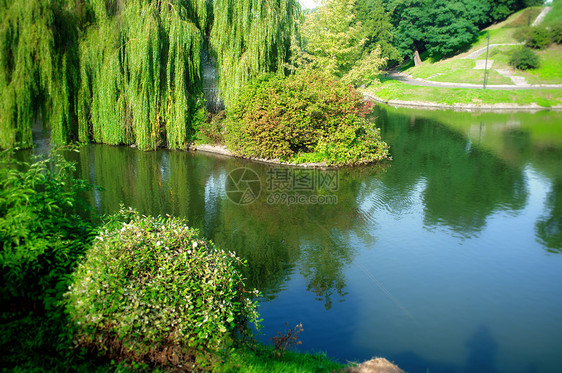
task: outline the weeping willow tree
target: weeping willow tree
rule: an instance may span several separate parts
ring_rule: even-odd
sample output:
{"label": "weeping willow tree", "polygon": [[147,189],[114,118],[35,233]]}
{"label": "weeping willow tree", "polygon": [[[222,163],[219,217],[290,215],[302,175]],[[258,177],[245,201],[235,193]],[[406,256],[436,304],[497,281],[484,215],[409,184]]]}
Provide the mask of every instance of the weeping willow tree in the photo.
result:
{"label": "weeping willow tree", "polygon": [[75,121],[74,98],[73,93],[77,87],[78,77],[77,42],[76,20],[74,15],[75,3],[69,0],[0,0],[0,148],[7,148],[13,146],[32,147],[32,125],[35,120],[41,120],[51,128],[51,141],[56,144],[64,144],[75,136],[72,125]]}
{"label": "weeping willow tree", "polygon": [[285,65],[288,61],[292,37],[298,32],[297,27],[301,14],[299,0],[213,0],[213,13],[214,17],[211,35],[211,44],[217,57],[219,73],[219,86],[227,108],[242,87],[248,80],[261,73],[270,72],[283,72]]}
{"label": "weeping willow tree", "polygon": [[220,87],[227,106],[246,81],[263,72],[283,71],[289,56],[291,37],[296,34],[300,7],[296,0],[0,0],[0,148],[15,146],[32,147],[31,129],[35,120],[40,119],[51,129],[51,138],[54,143],[65,143],[72,140],[113,144],[135,144],[144,151],[164,146],[174,149],[184,148],[193,139],[198,126],[205,116],[201,79],[201,47],[210,48],[217,56]]}
{"label": "weeping willow tree", "polygon": [[94,26],[89,29],[80,47],[81,65],[81,85],[78,97],[79,138],[83,141],[92,141],[110,144],[137,144],[142,150],[149,150],[164,145],[174,149],[184,148],[194,135],[198,122],[203,115],[204,105],[202,100],[200,78],[200,53],[202,36],[207,24],[207,8],[205,0],[170,0],[166,1],[132,0],[92,0],[88,2],[94,14]]}

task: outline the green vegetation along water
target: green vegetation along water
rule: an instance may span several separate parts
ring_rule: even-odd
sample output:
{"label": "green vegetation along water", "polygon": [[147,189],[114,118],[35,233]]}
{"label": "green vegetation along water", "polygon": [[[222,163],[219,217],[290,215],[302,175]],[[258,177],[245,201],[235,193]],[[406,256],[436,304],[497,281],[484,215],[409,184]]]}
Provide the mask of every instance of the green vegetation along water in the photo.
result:
{"label": "green vegetation along water", "polygon": [[248,261],[247,276],[250,284],[263,292],[260,309],[264,327],[261,338],[264,342],[286,327],[303,322],[302,351],[323,351],[343,362],[383,355],[407,371],[456,372],[520,372],[524,371],[557,372],[562,365],[559,347],[562,342],[562,254],[562,112],[516,113],[464,113],[399,109],[379,107],[373,115],[384,139],[391,145],[392,162],[373,166],[322,171],[281,167],[206,154],[175,151],[142,152],[132,148],[88,145],[77,156],[79,175],[105,188],[89,195],[98,212],[115,212],[121,203],[133,206],[143,213],[181,215],[222,248],[233,250]]}

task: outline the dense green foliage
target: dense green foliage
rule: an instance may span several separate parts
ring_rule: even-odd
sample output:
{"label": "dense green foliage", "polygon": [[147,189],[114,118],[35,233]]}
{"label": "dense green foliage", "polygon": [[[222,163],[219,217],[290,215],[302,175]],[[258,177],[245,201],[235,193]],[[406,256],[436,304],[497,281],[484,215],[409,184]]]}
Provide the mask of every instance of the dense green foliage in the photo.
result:
{"label": "dense green foliage", "polygon": [[562,22],[560,22],[552,27],[551,30],[551,41],[554,43],[558,44],[562,44]]}
{"label": "dense green foliage", "polygon": [[256,305],[249,298],[238,267],[242,262],[232,253],[217,249],[213,244],[202,239],[197,231],[187,226],[182,219],[145,217],[132,210],[123,211],[101,230],[85,261],[76,271],[68,295],[68,310],[70,317],[79,327],[76,338],[78,344],[113,358],[165,365],[184,365],[207,352],[216,352],[229,346],[233,338],[248,332],[247,322],[257,322]]}
{"label": "dense green foliage", "polygon": [[508,63],[513,67],[520,70],[524,70],[535,69],[540,66],[540,61],[539,56],[528,47],[522,47],[516,49],[513,53]]}
{"label": "dense green foliage", "polygon": [[302,73],[285,78],[269,75],[261,77],[252,82],[240,95],[228,114],[226,140],[230,148],[244,155],[289,160],[297,156],[299,161],[324,161],[330,164],[359,164],[382,160],[388,157],[388,147],[380,138],[379,131],[362,117],[370,111],[370,104],[364,102],[362,96],[355,90],[320,74],[314,73]]}
{"label": "dense green foliage", "polygon": [[409,56],[414,51],[428,50],[431,55],[444,55],[454,52],[474,39],[479,31],[479,26],[485,22],[486,13],[489,9],[488,4],[469,0],[458,0],[454,1],[436,0],[430,2],[419,0],[403,0],[395,3],[393,8],[397,39],[397,46],[404,55]]}
{"label": "dense green foliage", "polygon": [[91,8],[93,27],[88,28],[80,47],[81,67],[80,71],[81,85],[78,95],[79,140],[113,144],[137,144],[143,151],[166,145],[173,149],[185,148],[192,139],[199,122],[204,119],[200,80],[200,52],[202,35],[206,27],[207,15],[206,2],[202,0],[175,0],[166,2],[138,0],[129,0],[109,6],[105,0],[90,0],[86,5]]}
{"label": "dense green foliage", "polygon": [[0,172],[0,264],[2,270],[0,274],[0,302],[4,304],[12,304],[16,309],[25,305],[34,304],[39,307],[51,307],[61,289],[65,288],[65,275],[70,273],[79,258],[83,255],[93,228],[87,213],[89,209],[79,195],[91,187],[82,180],[74,179],[74,165],[64,160],[61,155],[55,154],[49,158],[30,163],[13,160],[13,156],[3,153],[1,161]]}
{"label": "dense green foliage", "polygon": [[370,52],[379,46],[381,50],[381,56],[388,59],[389,64],[400,63],[402,59],[398,51],[394,45],[394,40],[393,27],[391,23],[391,16],[384,6],[383,0],[357,0],[355,8],[356,18],[357,22],[361,22],[363,36],[366,40],[365,45],[366,51]]}
{"label": "dense green foliage", "polygon": [[540,3],[540,0],[456,0],[452,1],[444,0],[391,0],[386,2],[387,9],[391,11],[393,24],[395,28],[395,45],[404,57],[411,57],[416,50],[420,52],[427,50],[431,56],[447,55],[460,50],[476,38],[481,27],[504,19],[511,14],[520,9]]}
{"label": "dense green foliage", "polygon": [[291,40],[296,38],[300,7],[296,0],[278,2],[218,0],[211,2],[204,0],[1,0],[0,5],[0,148],[32,146],[31,129],[35,121],[50,128],[52,142],[62,144],[75,140],[114,144],[135,144],[145,151],[163,146],[174,149],[181,149],[194,140],[198,127],[205,119],[205,104],[202,93],[201,70],[201,49],[205,49],[218,60],[220,86],[227,106],[248,79],[265,72],[284,72],[285,63],[289,60]]}
{"label": "dense green foliage", "polygon": [[214,18],[211,36],[211,44],[217,56],[219,71],[219,85],[227,108],[233,102],[241,88],[251,79],[262,73],[275,72],[283,73],[285,64],[289,61],[289,53],[292,39],[297,37],[297,27],[300,16],[300,6],[297,0],[262,1],[258,0],[213,0],[213,14]]}
{"label": "dense green foliage", "polygon": [[318,69],[337,79],[341,79],[345,84],[360,85],[369,82],[377,81],[380,69],[386,62],[387,58],[382,58],[380,46],[371,46],[366,48],[367,37],[361,23],[356,21],[355,10],[356,0],[331,0],[322,4],[315,13],[311,13],[306,16],[306,20],[303,26],[303,35],[306,41],[306,51],[309,59],[313,61],[313,67]]}
{"label": "dense green foliage", "polygon": [[73,137],[74,133],[73,125],[76,121],[74,106],[74,93],[77,88],[77,34],[75,17],[71,10],[71,1],[59,0],[1,0],[0,6],[0,149],[14,146],[32,147],[31,126],[36,119],[41,120],[51,128],[51,140],[56,144],[63,144]]}
{"label": "dense green foliage", "polygon": [[72,349],[72,334],[61,306],[62,294],[67,290],[69,275],[85,252],[93,235],[94,226],[88,213],[89,209],[81,196],[90,186],[84,181],[74,179],[74,166],[63,159],[60,153],[54,153],[48,158],[36,160],[32,163],[14,160],[23,156],[5,152],[1,154],[0,171],[0,297],[0,366],[7,371],[94,371],[93,367]]}
{"label": "dense green foliage", "polygon": [[534,49],[544,49],[550,44],[551,40],[551,33],[544,27],[539,26],[531,28],[528,37],[526,41],[526,45]]}

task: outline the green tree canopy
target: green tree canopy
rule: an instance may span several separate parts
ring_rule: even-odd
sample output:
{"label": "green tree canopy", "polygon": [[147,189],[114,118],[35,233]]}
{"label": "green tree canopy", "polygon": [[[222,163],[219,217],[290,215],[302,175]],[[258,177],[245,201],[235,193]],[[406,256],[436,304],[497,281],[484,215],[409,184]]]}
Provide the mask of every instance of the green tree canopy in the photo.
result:
{"label": "green tree canopy", "polygon": [[477,35],[480,28],[494,22],[504,19],[514,12],[527,6],[536,5],[541,0],[389,0],[385,2],[386,9],[391,13],[391,21],[395,28],[395,45],[403,57],[410,57],[417,52],[427,50],[431,56],[447,55],[455,52],[472,41]]}
{"label": "green tree canopy", "polygon": [[386,63],[387,57],[381,57],[381,49],[379,45],[366,48],[367,38],[362,23],[357,21],[355,11],[357,0],[327,0],[318,8],[317,12],[307,14],[303,29],[303,34],[305,41],[305,48],[310,57],[322,71],[347,83],[356,85],[376,79],[379,69]]}
{"label": "green tree canopy", "polygon": [[204,117],[201,71],[201,49],[209,49],[218,62],[219,84],[227,106],[248,80],[264,72],[285,73],[284,65],[289,61],[291,40],[295,37],[301,8],[297,0],[264,1],[252,0],[236,1],[229,0],[0,0],[0,148],[13,146],[32,147],[31,126],[39,118],[51,129],[51,139],[55,144],[75,140],[114,144],[135,144],[145,151],[162,146],[175,149],[185,148],[192,139]]}
{"label": "green tree canopy", "polygon": [[387,58],[392,62],[401,62],[401,57],[398,51],[394,45],[394,30],[391,21],[391,16],[384,6],[383,0],[358,0],[355,7],[356,17],[356,22],[362,22],[363,36],[366,40],[365,47],[369,52],[380,46],[381,50],[381,56]]}

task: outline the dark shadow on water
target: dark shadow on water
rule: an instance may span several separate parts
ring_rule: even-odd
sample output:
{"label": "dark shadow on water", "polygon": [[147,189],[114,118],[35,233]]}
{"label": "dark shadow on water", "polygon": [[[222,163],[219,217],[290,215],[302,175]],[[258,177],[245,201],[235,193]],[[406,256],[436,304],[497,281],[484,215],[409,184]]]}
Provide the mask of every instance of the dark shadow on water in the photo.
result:
{"label": "dark shadow on water", "polygon": [[465,344],[469,351],[468,359],[465,371],[468,372],[485,372],[489,373],[498,372],[496,365],[496,361],[498,349],[498,344],[492,336],[488,327],[482,324],[477,330],[465,343]]}
{"label": "dark shadow on water", "polygon": [[[389,360],[394,362],[402,369],[406,372],[452,373],[461,372],[472,373],[476,372],[481,373],[498,373],[497,362],[498,343],[492,336],[488,327],[484,325],[480,325],[474,334],[471,335],[465,342],[468,352],[467,363],[463,365],[457,365],[442,361],[436,361],[427,359],[419,355],[412,351],[406,351],[393,355],[388,356]],[[534,372],[534,366],[529,364],[528,372]]]}
{"label": "dark shadow on water", "polygon": [[419,372],[424,373],[428,372],[433,373],[456,373],[462,371],[460,367],[443,362],[428,360],[417,354],[412,351],[405,351],[388,357],[389,360],[394,362],[402,369],[406,372]]}

